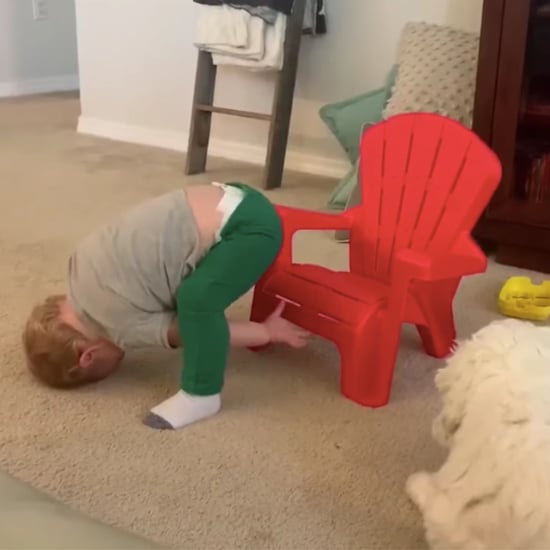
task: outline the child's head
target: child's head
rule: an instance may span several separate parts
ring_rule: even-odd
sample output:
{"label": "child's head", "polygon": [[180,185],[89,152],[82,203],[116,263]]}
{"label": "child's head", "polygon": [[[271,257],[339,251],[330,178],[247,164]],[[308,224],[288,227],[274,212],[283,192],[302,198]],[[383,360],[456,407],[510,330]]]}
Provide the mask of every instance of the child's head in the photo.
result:
{"label": "child's head", "polygon": [[68,305],[64,295],[55,295],[49,297],[42,303],[34,307],[24,329],[23,343],[31,372],[41,381],[52,387],[63,388],[76,387],[103,379],[117,368],[124,355],[123,351],[107,340],[99,338],[91,338],[71,322],[70,316],[66,316]]}

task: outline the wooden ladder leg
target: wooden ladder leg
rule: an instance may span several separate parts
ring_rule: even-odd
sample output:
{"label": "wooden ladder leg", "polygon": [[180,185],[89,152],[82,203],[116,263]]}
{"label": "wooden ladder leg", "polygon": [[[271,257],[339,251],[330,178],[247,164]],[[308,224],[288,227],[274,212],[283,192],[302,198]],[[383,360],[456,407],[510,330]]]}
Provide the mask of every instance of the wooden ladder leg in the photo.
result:
{"label": "wooden ladder leg", "polygon": [[295,0],[292,13],[288,18],[285,36],[284,55],[284,62],[283,67],[278,76],[275,91],[267,151],[263,185],[266,190],[281,187],[289,132],[299,55],[304,19],[306,0]]}
{"label": "wooden ladder leg", "polygon": [[187,175],[202,173],[206,170],[206,166],[212,119],[212,111],[200,110],[199,105],[213,106],[217,68],[213,63],[211,54],[209,52],[199,51],[198,55],[191,122],[190,129],[185,171]]}

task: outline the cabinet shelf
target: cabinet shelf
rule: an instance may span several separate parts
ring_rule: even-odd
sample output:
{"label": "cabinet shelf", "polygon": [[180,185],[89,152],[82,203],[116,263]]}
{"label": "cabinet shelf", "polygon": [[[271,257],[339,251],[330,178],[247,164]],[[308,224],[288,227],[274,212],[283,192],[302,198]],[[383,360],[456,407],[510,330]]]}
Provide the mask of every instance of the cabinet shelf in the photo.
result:
{"label": "cabinet shelf", "polygon": [[522,112],[520,122],[522,126],[532,127],[533,128],[546,129],[550,130],[550,104],[533,104],[531,105],[527,105],[524,111]]}
{"label": "cabinet shelf", "polygon": [[550,2],[549,2],[537,7],[535,11],[535,17],[538,19],[549,19],[550,21]]}
{"label": "cabinet shelf", "polygon": [[[526,200],[517,199],[513,199],[493,206],[487,211],[487,216],[492,219],[502,220],[510,223],[527,225],[531,227],[550,229],[550,204],[537,203]],[[538,243],[531,243],[534,245]]]}
{"label": "cabinet shelf", "polygon": [[523,125],[546,129],[550,128],[550,77],[545,75],[532,76],[526,75],[522,93],[519,122]]}

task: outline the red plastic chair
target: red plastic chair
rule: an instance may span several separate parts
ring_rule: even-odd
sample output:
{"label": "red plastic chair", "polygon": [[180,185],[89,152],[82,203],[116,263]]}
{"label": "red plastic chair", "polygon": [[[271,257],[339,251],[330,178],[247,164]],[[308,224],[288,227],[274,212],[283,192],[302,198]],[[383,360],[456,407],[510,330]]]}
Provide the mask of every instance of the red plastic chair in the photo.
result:
{"label": "red plastic chair", "polygon": [[[363,203],[338,215],[279,206],[284,228],[284,244],[279,257],[255,288],[251,317],[252,321],[262,321],[274,308],[279,298],[287,301],[284,316],[295,324],[336,343],[341,359],[341,391],[348,398],[362,405],[376,407],[385,405],[389,400],[402,323],[416,324],[425,352],[436,357],[447,356],[456,337],[452,304],[461,277],[486,271],[487,259],[471,238],[470,233],[500,182],[501,166],[497,157],[475,134],[455,121],[436,114],[412,113],[393,117],[366,130],[363,134],[360,149],[360,179]],[[316,265],[292,263],[292,237],[299,230],[330,230],[350,229],[350,271],[335,271]]]}

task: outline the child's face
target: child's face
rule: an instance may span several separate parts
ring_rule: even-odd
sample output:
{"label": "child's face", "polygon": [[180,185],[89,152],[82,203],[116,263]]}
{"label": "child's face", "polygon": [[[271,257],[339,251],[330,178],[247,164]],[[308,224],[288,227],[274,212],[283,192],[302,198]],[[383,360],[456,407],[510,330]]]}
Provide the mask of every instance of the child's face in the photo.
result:
{"label": "child's face", "polygon": [[81,352],[79,363],[81,368],[87,372],[87,378],[92,382],[102,380],[118,369],[125,354],[123,350],[119,348],[109,341],[104,340],[100,340],[87,345],[85,349]]}

